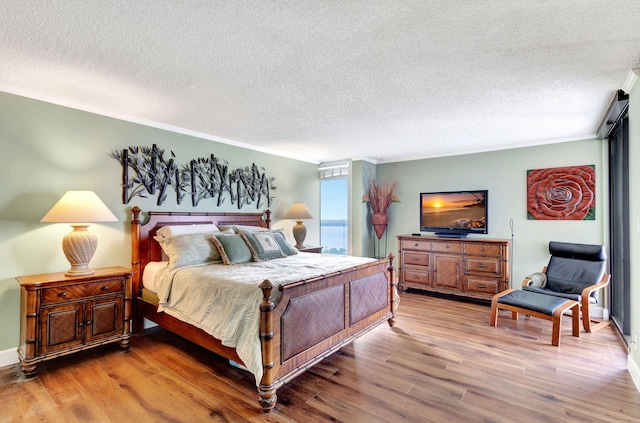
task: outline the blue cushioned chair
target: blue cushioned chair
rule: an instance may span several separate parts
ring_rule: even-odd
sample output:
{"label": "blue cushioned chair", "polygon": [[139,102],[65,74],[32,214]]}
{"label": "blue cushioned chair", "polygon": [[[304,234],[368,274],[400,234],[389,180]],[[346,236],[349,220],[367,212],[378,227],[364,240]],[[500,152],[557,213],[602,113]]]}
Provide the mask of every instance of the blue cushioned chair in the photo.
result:
{"label": "blue cushioned chair", "polygon": [[549,246],[551,257],[549,263],[542,271],[545,281],[534,285],[534,278],[526,278],[523,283],[522,290],[509,289],[495,295],[492,300],[491,315],[491,326],[497,326],[498,309],[511,310],[513,319],[517,319],[519,313],[553,321],[552,345],[559,345],[562,315],[569,310],[572,310],[573,321],[572,336],[579,336],[579,317],[581,312],[585,331],[590,332],[600,329],[610,323],[593,320],[589,315],[589,305],[597,302],[596,292],[609,283],[610,275],[605,273],[606,267],[606,255],[604,246],[598,245],[567,243],[550,241]]}

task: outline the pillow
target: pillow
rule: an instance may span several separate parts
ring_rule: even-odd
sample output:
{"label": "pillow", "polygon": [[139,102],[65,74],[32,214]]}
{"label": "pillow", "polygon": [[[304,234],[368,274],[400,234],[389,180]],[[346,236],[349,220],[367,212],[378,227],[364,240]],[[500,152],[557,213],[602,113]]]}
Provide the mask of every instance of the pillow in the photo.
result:
{"label": "pillow", "polygon": [[188,234],[198,233],[202,233],[219,232],[218,227],[214,224],[187,224],[183,225],[175,225],[163,226],[156,231],[156,235],[166,238],[173,236]]}
{"label": "pillow", "polygon": [[244,239],[239,235],[235,234],[231,235],[219,234],[214,234],[211,238],[211,240],[218,250],[222,258],[223,263],[227,265],[241,263],[250,262],[252,259],[252,253]]}
{"label": "pillow", "polygon": [[259,226],[243,225],[224,225],[217,227],[222,231],[228,231],[230,230],[237,234],[238,234],[243,231],[249,231],[253,232],[258,231],[270,231],[270,229],[268,228],[263,227]]}
{"label": "pillow", "polygon": [[173,269],[185,266],[196,265],[210,263],[221,262],[222,258],[218,250],[212,243],[210,239],[214,232],[207,233],[197,233],[178,235],[166,238],[158,236],[155,238],[159,243],[167,257],[169,262],[169,268]]}
{"label": "pillow", "polygon": [[298,252],[286,239],[284,233],[280,230],[273,232],[274,237],[280,248],[284,254],[288,256],[297,254]]}
{"label": "pillow", "polygon": [[243,231],[240,235],[245,238],[247,244],[251,250],[254,262],[286,257],[275,238],[273,233],[269,231],[254,231],[256,232]]}
{"label": "pillow", "polygon": [[530,287],[531,286],[543,288],[546,286],[547,279],[546,274],[545,274],[541,272],[536,272],[532,274],[527,276],[526,278],[531,279]]}

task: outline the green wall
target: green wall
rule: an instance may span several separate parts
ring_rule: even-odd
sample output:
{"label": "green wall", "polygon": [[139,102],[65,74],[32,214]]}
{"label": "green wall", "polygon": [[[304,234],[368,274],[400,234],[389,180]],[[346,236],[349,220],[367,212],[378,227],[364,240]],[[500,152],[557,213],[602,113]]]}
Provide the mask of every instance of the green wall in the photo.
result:
{"label": "green wall", "polygon": [[[319,190],[317,165],[254,151],[76,110],[0,92],[0,179],[2,188],[0,192],[0,352],[18,347],[19,339],[19,286],[14,278],[20,275],[65,271],[69,266],[61,250],[61,239],[71,228],[66,224],[46,224],[39,221],[49,209],[68,189],[93,189],[118,218],[119,222],[104,224],[93,224],[90,229],[97,234],[99,242],[97,251],[91,263],[92,267],[119,265],[130,267],[130,249],[129,210],[134,204],[145,210],[206,211],[237,211],[237,206],[230,204],[229,197],[219,209],[213,199],[204,199],[195,209],[187,195],[179,207],[171,193],[161,207],[157,206],[155,197],[146,199],[134,198],[126,205],[122,204],[121,185],[122,166],[107,154],[111,151],[137,145],[150,146],[155,143],[165,151],[165,159],[173,151],[179,164],[186,163],[191,159],[211,155],[227,160],[231,169],[258,164],[270,176],[274,176],[276,189],[271,207],[274,227],[284,227],[289,235],[294,222],[281,219],[293,201],[305,201],[314,215],[319,216]],[[308,228],[307,242],[319,245],[319,220],[309,220],[304,223]],[[241,212],[257,212],[255,203],[242,207]]]}
{"label": "green wall", "polygon": [[[398,196],[401,202],[392,204],[389,210],[389,250],[397,251],[396,235],[419,232],[419,192],[487,189],[489,206],[489,235],[471,235],[469,237],[511,239],[510,220],[513,219],[514,233],[512,251],[513,274],[512,285],[517,288],[526,275],[541,270],[548,260],[548,244],[550,240],[586,243],[605,243],[606,214],[604,176],[607,172],[604,164],[603,141],[587,140],[541,146],[423,160],[409,161],[378,166],[378,177],[394,176],[399,182]],[[526,170],[573,165],[596,165],[596,220],[586,221],[549,221],[527,220],[526,199]]]}

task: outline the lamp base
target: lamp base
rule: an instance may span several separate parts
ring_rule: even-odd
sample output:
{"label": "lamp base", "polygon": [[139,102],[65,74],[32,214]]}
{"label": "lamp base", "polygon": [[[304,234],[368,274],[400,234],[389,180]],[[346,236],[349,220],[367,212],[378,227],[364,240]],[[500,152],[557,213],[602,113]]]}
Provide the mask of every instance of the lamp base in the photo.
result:
{"label": "lamp base", "polygon": [[72,267],[64,274],[69,277],[91,275],[96,271],[89,268],[89,263],[94,254],[97,247],[97,239],[96,235],[88,231],[88,224],[75,224],[71,226],[75,229],[63,238],[62,244],[63,252]]}
{"label": "lamp base", "polygon": [[303,226],[302,220],[297,220],[296,223],[292,229],[294,238],[296,242],[295,248],[300,249],[300,248],[304,248],[304,241],[306,237],[307,229],[304,225]]}

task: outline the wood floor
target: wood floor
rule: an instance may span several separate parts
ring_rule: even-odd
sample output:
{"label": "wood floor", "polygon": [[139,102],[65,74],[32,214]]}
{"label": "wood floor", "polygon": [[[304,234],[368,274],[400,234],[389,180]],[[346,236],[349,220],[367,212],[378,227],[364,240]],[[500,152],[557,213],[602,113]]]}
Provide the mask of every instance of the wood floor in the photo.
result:
{"label": "wood floor", "polygon": [[253,377],[202,349],[160,329],[152,329],[145,336],[133,339],[130,353],[122,353],[114,346],[108,346],[40,364],[37,378],[28,380],[19,376],[19,365],[0,368],[0,422],[202,422],[206,421],[259,422],[458,422],[638,422],[640,418],[640,396],[626,369],[626,353],[622,343],[611,327],[596,333],[572,337],[569,318],[564,322],[560,348],[550,346],[551,322],[531,318],[512,321],[509,313],[501,311],[497,328],[489,326],[489,306],[402,293],[396,327],[390,328],[386,323],[341,350],[279,390],[277,408],[268,415],[259,410]]}

